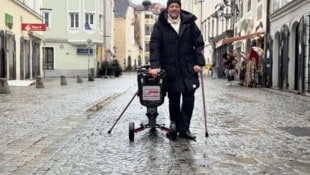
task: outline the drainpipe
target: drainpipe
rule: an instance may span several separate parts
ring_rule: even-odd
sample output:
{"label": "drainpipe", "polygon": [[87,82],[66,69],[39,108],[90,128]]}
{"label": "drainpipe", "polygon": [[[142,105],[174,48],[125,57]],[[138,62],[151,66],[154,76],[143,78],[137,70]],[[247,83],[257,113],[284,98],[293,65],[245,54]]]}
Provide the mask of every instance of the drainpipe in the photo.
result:
{"label": "drainpipe", "polygon": [[308,35],[308,92],[310,92],[310,14],[310,12],[308,16],[309,24],[307,25],[305,25],[309,28]]}
{"label": "drainpipe", "polygon": [[107,14],[106,9],[106,5],[107,1],[105,0],[103,2],[103,12],[104,10],[103,15],[104,15],[103,20],[104,20],[103,23],[103,43],[104,51],[102,48],[103,56],[104,54],[105,69],[105,73],[104,78],[108,78],[107,72],[108,66],[107,61],[108,61],[106,52],[107,48],[105,47],[107,47],[107,43],[106,40],[107,42],[106,27],[106,21],[107,17],[106,16]]}

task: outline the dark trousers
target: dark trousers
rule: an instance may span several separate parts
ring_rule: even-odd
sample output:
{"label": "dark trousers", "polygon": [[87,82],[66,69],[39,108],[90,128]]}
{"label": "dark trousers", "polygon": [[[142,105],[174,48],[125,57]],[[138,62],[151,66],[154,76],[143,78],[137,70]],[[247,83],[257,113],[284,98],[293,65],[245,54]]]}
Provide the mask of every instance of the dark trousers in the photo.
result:
{"label": "dark trousers", "polygon": [[[195,95],[194,97],[195,90],[192,91],[179,93],[174,93],[168,92],[169,104],[169,110],[170,118],[171,122],[175,122],[176,124],[176,128],[178,132],[182,132],[189,131],[190,123],[192,116],[194,105]],[[181,102],[181,95],[182,97],[182,105]]]}

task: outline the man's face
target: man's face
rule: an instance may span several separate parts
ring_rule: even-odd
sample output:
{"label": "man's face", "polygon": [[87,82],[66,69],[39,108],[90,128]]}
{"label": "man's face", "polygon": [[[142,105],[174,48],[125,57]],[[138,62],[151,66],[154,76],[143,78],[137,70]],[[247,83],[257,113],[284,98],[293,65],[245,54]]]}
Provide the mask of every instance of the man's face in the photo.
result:
{"label": "man's face", "polygon": [[177,19],[180,13],[181,9],[180,5],[177,3],[172,3],[168,6],[167,10],[169,15],[172,19]]}

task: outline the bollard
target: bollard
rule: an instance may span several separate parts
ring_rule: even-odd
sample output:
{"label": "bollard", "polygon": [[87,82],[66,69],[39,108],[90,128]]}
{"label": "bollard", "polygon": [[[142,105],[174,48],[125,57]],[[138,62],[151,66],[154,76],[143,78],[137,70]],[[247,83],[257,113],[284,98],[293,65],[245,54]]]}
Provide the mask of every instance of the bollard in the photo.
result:
{"label": "bollard", "polygon": [[43,80],[41,76],[37,76],[36,79],[36,88],[44,88]]}
{"label": "bollard", "polygon": [[212,78],[214,79],[218,79],[218,67],[212,67]]}
{"label": "bollard", "polygon": [[94,80],[95,72],[94,68],[91,68],[90,70],[89,68],[88,81],[94,81],[95,79]]}
{"label": "bollard", "polygon": [[83,81],[81,77],[81,75],[77,75],[77,83],[83,83]]}
{"label": "bollard", "polygon": [[67,85],[67,81],[65,76],[63,75],[61,75],[60,78],[60,85]]}
{"label": "bollard", "polygon": [[11,92],[9,88],[8,82],[6,78],[0,78],[0,94],[9,94]]}

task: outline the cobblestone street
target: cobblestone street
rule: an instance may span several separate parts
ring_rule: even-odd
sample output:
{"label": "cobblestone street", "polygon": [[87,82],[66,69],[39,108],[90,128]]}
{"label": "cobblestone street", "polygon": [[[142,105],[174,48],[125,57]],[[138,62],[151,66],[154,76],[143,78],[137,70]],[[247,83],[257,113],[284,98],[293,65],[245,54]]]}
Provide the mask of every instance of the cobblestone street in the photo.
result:
{"label": "cobblestone street", "polygon": [[[232,86],[226,86],[226,81],[222,79],[212,79],[206,76],[204,84],[209,137],[205,137],[205,131],[201,89],[198,89],[191,128],[192,133],[197,136],[196,142],[178,138],[175,142],[167,139],[164,131],[159,130],[152,132],[148,129],[135,134],[135,142],[129,142],[128,133],[128,122],[134,122],[137,127],[141,121],[147,120],[146,114],[146,108],[139,103],[138,97],[134,100],[110,134],[107,133],[114,122],[137,90],[136,73],[126,73],[119,78],[107,79],[97,79],[93,82],[85,81],[81,84],[76,83],[76,79],[69,79],[67,86],[59,86],[59,79],[51,79],[45,80],[45,89],[37,89],[33,86],[25,87],[11,87],[11,94],[5,95],[0,95],[0,175],[14,174],[18,175],[31,174],[40,175],[71,174],[165,174],[177,175],[181,174],[214,175],[230,174],[234,175],[261,174],[270,174],[305,175],[310,173],[310,98],[292,93],[272,89],[240,87],[236,80]],[[168,116],[167,98],[165,103],[158,108],[159,114],[157,121],[169,125]]]}

